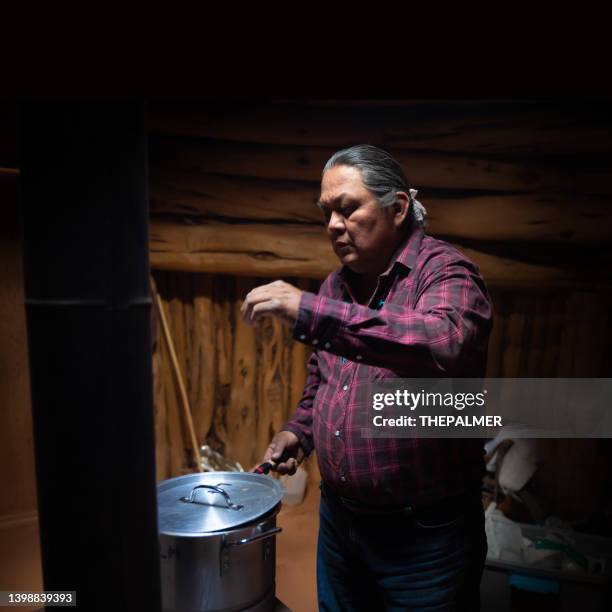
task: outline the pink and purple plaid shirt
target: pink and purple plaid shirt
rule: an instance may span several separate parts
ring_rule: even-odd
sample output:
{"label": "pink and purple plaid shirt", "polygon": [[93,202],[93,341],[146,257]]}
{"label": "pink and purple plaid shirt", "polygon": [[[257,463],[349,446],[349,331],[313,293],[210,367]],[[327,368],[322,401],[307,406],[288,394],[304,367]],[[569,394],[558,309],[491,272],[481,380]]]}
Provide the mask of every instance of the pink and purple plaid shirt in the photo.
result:
{"label": "pink and purple plaid shirt", "polygon": [[362,437],[361,422],[356,416],[358,387],[379,378],[481,377],[485,375],[488,339],[492,326],[493,311],[488,291],[476,265],[450,244],[426,235],[419,227],[404,241],[379,279],[378,286],[368,306],[356,303],[350,290],[352,272],[344,265],[331,273],[322,284],[318,294],[303,292],[293,337],[315,348],[308,362],[308,378],[296,412],[283,428],[296,433],[307,455],[316,448],[322,480],[339,495],[371,505],[421,505],[463,492],[469,488],[478,487],[484,469],[482,441],[473,439],[375,438]]}

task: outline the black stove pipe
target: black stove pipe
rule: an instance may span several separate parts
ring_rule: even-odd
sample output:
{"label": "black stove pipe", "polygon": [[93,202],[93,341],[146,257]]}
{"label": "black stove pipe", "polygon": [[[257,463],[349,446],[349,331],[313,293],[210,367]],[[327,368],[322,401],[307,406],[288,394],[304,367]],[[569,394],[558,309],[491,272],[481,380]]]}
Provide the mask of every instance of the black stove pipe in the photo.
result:
{"label": "black stove pipe", "polygon": [[79,610],[160,610],[160,592],[152,392],[148,239],[147,147],[142,105],[130,102],[90,103],[22,103],[20,117],[21,198],[23,215],[25,287],[43,577],[45,590],[75,590]]}

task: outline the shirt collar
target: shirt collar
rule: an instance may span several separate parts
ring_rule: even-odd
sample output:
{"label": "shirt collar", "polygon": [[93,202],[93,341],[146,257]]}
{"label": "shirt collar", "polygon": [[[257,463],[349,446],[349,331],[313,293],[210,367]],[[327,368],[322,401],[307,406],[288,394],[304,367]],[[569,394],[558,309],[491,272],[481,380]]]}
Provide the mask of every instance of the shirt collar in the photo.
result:
{"label": "shirt collar", "polygon": [[[424,233],[422,227],[416,227],[404,240],[399,246],[390,260],[388,267],[380,276],[384,276],[389,275],[394,268],[403,268],[410,270],[414,267],[420,248]],[[340,279],[345,281],[351,278],[352,272],[346,265],[343,265],[339,272]]]}

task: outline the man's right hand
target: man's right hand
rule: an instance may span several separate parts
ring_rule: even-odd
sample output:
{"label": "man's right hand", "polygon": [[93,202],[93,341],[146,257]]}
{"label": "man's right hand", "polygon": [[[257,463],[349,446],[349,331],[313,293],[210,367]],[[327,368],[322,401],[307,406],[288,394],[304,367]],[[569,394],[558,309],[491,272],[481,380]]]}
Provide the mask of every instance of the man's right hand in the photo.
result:
{"label": "man's right hand", "polygon": [[281,431],[274,436],[264,455],[262,462],[272,461],[277,462],[284,453],[290,457],[282,463],[278,464],[273,469],[280,474],[287,474],[291,475],[295,474],[298,466],[303,460],[305,456],[304,452],[298,438],[293,432],[285,431]]}

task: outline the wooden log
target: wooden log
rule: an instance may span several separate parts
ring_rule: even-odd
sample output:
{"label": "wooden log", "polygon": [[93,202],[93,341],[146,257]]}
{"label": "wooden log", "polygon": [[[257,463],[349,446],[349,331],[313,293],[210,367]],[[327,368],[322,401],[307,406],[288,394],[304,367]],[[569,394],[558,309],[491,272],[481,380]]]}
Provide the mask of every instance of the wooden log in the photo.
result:
{"label": "wooden log", "polygon": [[486,376],[495,378],[501,376],[501,364],[502,346],[505,322],[503,306],[505,302],[504,297],[504,293],[495,289],[490,291],[491,300],[493,304],[493,327],[489,339],[488,354]]}
{"label": "wooden log", "polygon": [[187,336],[185,328],[185,310],[188,306],[188,301],[185,297],[185,290],[184,286],[187,274],[182,273],[169,275],[168,281],[170,289],[168,297],[167,318],[168,324],[175,350],[178,364],[181,373],[188,371],[187,362],[189,352],[187,344]]}
{"label": "wooden log", "polygon": [[[278,277],[296,276],[323,279],[339,264],[322,228],[308,226],[252,224],[243,225],[212,224],[193,226],[153,220],[150,229],[150,260],[153,267],[159,269],[253,276]],[[606,286],[607,278],[587,278],[583,272],[573,271],[571,259],[567,263],[567,267],[525,262],[462,247],[457,247],[478,265],[487,283],[493,286],[540,289],[555,287]]]}
{"label": "wooden log", "polygon": [[[307,377],[306,362],[311,351],[306,345],[301,342],[294,341],[291,345],[291,355],[290,360],[291,364],[290,381],[290,387],[291,391],[286,413],[285,417],[288,418],[293,415],[302,396]],[[301,290],[309,291],[309,282],[305,279],[300,279],[296,284]]]}
{"label": "wooden log", "polygon": [[356,143],[367,143],[398,148],[472,153],[537,154],[543,155],[594,152],[609,152],[612,132],[609,120],[604,115],[593,121],[593,107],[602,112],[601,104],[567,104],[562,108],[548,102],[540,103],[502,102],[442,103],[428,100],[416,105],[412,102],[376,101],[376,108],[364,101],[354,101],[349,105],[342,103],[343,108],[280,104],[233,104],[220,108],[218,104],[181,105],[157,104],[148,112],[147,125],[150,133],[268,144],[344,147]]}
{"label": "wooden log", "polygon": [[162,364],[163,362],[164,378],[165,400],[167,411],[167,420],[166,418],[167,429],[169,472],[170,477],[181,475],[185,472],[187,465],[188,447],[184,430],[179,413],[179,408],[178,393],[171,367],[171,359],[166,344],[164,343]]}
{"label": "wooden log", "polygon": [[233,279],[223,276],[216,276],[213,288],[213,314],[216,360],[215,393],[215,401],[213,414],[212,435],[221,445],[223,453],[227,450],[227,442],[228,438],[227,431],[227,415],[231,398],[233,351],[233,315],[234,307],[233,303],[234,285]]}
{"label": "wooden log", "polygon": [[164,384],[164,378],[162,370],[163,365],[161,353],[159,346],[154,352],[152,356],[153,392],[155,419],[156,461],[156,477],[157,483],[170,477],[169,460],[169,453],[167,435],[167,411]]}
{"label": "wooden log", "polygon": [[567,296],[564,322],[562,327],[557,376],[562,377],[598,377],[602,375],[600,370],[605,350],[604,343],[605,338],[600,326],[608,317],[609,308],[605,309],[599,297],[591,292],[575,292]]}
{"label": "wooden log", "polygon": [[578,332],[575,352],[579,357],[574,364],[573,377],[603,377],[607,375],[602,368],[605,353],[607,349],[605,336],[600,325],[609,320],[609,310],[607,298],[592,292],[576,292],[571,296],[570,300],[575,302],[575,308],[579,314],[578,321]]}
{"label": "wooden log", "polygon": [[187,218],[205,218],[227,220],[274,220],[296,222],[320,223],[324,220],[316,204],[319,194],[319,183],[313,182],[270,180],[245,177],[235,177],[195,172],[158,172],[151,175],[151,215],[156,216],[166,215]]}
{"label": "wooden log", "polygon": [[523,298],[520,295],[514,298],[514,307],[510,313],[506,323],[504,338],[504,346],[502,360],[502,369],[501,376],[505,378],[516,378],[522,376],[522,363],[525,357],[525,339],[524,334],[526,319],[524,311],[521,307]]}
{"label": "wooden log", "polygon": [[[307,377],[306,363],[311,352],[310,348],[300,342],[294,341],[289,345],[291,370],[290,371],[290,390],[285,419],[286,420],[294,414],[302,396]],[[315,451],[308,457],[302,466],[308,471],[308,481],[311,486],[318,486],[320,479],[320,474]],[[307,279],[299,279],[296,284],[300,289],[308,291],[314,291],[315,289]]]}
{"label": "wooden log", "polygon": [[289,381],[285,378],[284,367],[283,326],[280,321],[270,318],[265,318],[258,327],[258,335],[261,345],[258,360],[258,389],[256,443],[254,458],[254,463],[260,461],[272,437],[281,428],[286,409],[284,401],[285,390]]}
{"label": "wooden log", "polygon": [[550,295],[545,301],[545,307],[544,312],[545,320],[543,321],[544,331],[544,335],[543,344],[545,348],[539,370],[539,376],[544,377],[556,377],[558,370],[558,364],[561,341],[561,331],[565,324],[565,301],[567,296],[565,292],[561,294],[555,293]]}
{"label": "wooden log", "polygon": [[[179,302],[182,308],[180,313],[181,319],[180,326],[182,337],[181,341],[184,353],[180,356],[181,370],[184,376],[187,398],[190,410],[190,416],[193,422],[193,409],[191,403],[191,389],[196,386],[191,377],[195,352],[193,332],[193,315],[194,299],[193,282],[196,275],[181,273],[176,276],[177,286],[179,293]],[[199,449],[201,442],[200,438],[195,434],[195,425],[194,428],[194,435]]]}
{"label": "wooden log", "polygon": [[560,331],[559,357],[557,363],[557,371],[556,376],[561,377],[572,377],[574,372],[576,359],[581,358],[576,354],[575,347],[578,339],[579,327],[579,318],[583,316],[576,308],[577,302],[568,298],[571,296],[566,296],[564,302],[565,309],[564,312],[563,324],[559,331]]}
{"label": "wooden log", "polygon": [[[462,156],[425,151],[411,152],[390,149],[390,151],[405,170],[408,180],[417,188],[471,189],[495,191],[589,194],[611,194],[612,180],[609,173],[598,169],[567,168],[556,166],[551,162],[500,161],[466,155]],[[153,137],[150,141],[152,175],[162,171],[192,171],[285,180],[320,181],[322,169],[335,150],[330,148],[298,147],[203,141],[195,142],[168,137]]]}
{"label": "wooden log", "polygon": [[234,312],[235,320],[232,377],[232,384],[226,418],[227,436],[226,455],[230,459],[239,461],[245,469],[249,469],[256,461],[254,433],[256,429],[256,413],[257,391],[255,370],[257,361],[255,332],[253,327],[243,322],[239,310],[243,297],[254,285],[253,280],[239,277],[236,281],[236,300],[234,304]]}
{"label": "wooden log", "polygon": [[526,367],[523,375],[527,377],[536,377],[545,376],[542,373],[542,365],[544,361],[544,355],[547,348],[545,342],[546,335],[545,320],[545,301],[552,299],[548,296],[537,296],[530,296],[524,303],[525,307],[529,309],[526,313],[525,336],[528,344],[525,348],[525,361]]}
{"label": "wooden log", "polygon": [[212,224],[191,226],[153,220],[150,227],[150,253],[152,266],[157,268],[250,276],[300,276],[320,278],[328,274],[335,266],[337,261],[322,228],[296,225],[240,225]]}
{"label": "wooden log", "polygon": [[[612,232],[612,201],[607,197],[583,195],[578,200],[575,195],[510,194],[452,197],[428,196],[425,190],[418,198],[427,208],[429,215],[429,230],[431,234],[477,240],[541,241],[586,244],[610,244]],[[231,177],[193,172],[182,172],[177,174],[153,175],[151,190],[151,212],[154,217],[174,217],[199,222],[206,219],[232,220],[274,221],[322,224],[323,218],[316,204],[319,194],[319,183],[263,180],[244,177]]]}
{"label": "wooden log", "polygon": [[[154,306],[151,310],[152,363],[153,401],[155,419],[154,420],[155,431],[156,469],[156,477],[157,483],[170,477],[169,463],[169,452],[167,442],[167,410],[165,397],[162,349],[161,345],[163,341],[160,334],[161,324],[157,310]],[[156,282],[151,282],[153,288]]]}
{"label": "wooden log", "polygon": [[215,345],[215,333],[213,317],[212,286],[212,276],[199,274],[194,277],[193,310],[193,319],[190,335],[192,339],[191,352],[190,401],[192,409],[195,429],[198,440],[202,444],[207,438],[212,425],[214,407],[215,373],[216,358]]}

